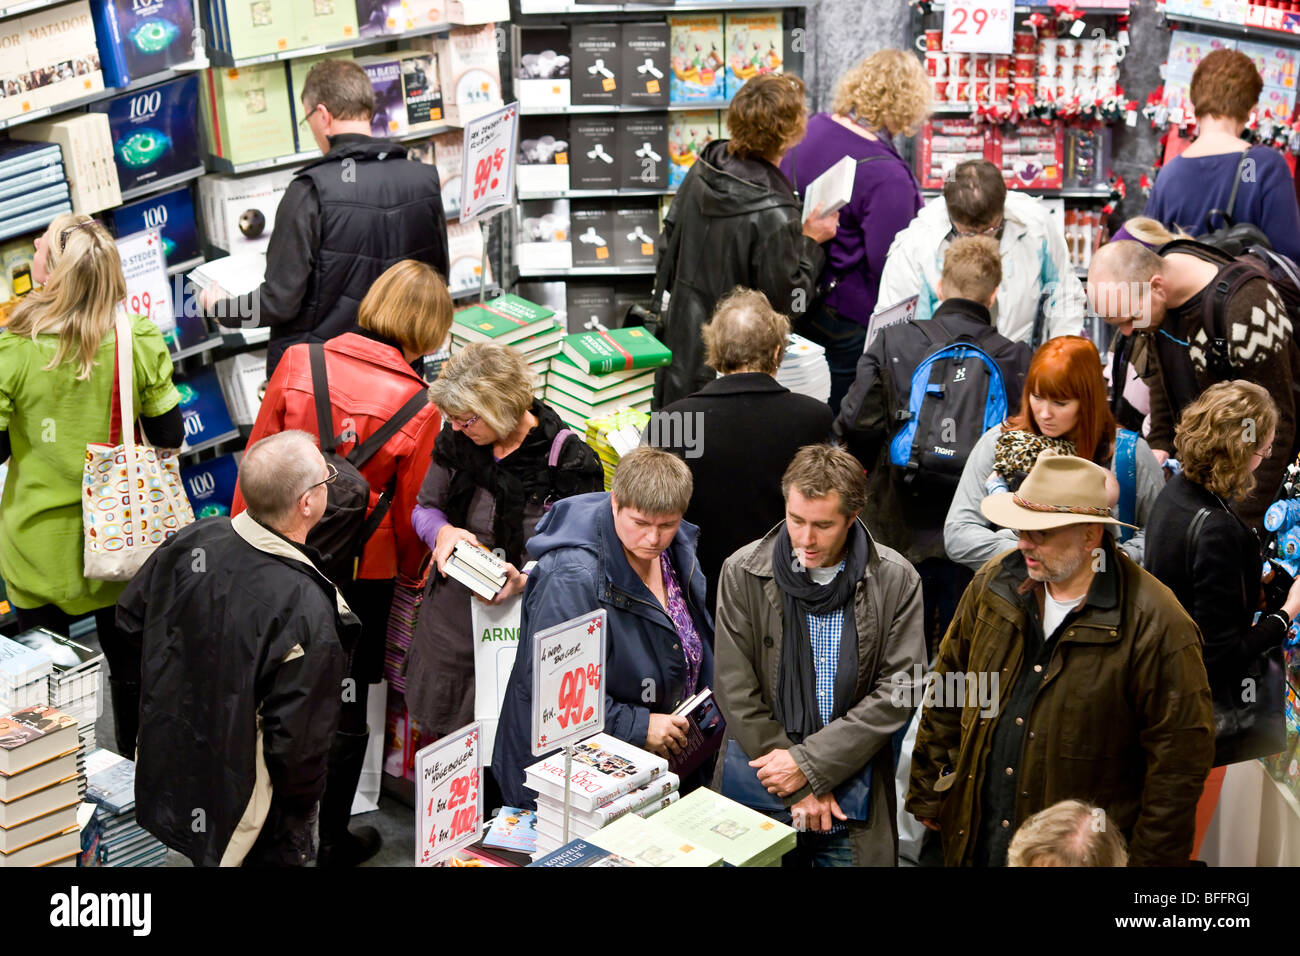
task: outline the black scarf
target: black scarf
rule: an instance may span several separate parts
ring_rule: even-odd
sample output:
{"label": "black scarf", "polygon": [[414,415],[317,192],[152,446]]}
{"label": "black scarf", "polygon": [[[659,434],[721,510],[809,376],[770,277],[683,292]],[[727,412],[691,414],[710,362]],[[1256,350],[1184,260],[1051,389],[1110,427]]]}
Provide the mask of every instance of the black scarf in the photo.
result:
{"label": "black scarf", "polygon": [[520,568],[526,539],[532,530],[524,527],[525,504],[531,499],[542,501],[553,493],[553,477],[547,462],[555,435],[564,427],[552,410],[535,399],[530,409],[540,423],[525,436],[520,446],[499,462],[494,461],[491,444],[479,446],[462,432],[456,432],[447,424],[434,443],[433,461],[451,470],[453,476],[443,512],[454,527],[464,527],[475,491],[481,487],[492,494],[495,506],[492,532],[494,546],[503,550],[507,561]]}
{"label": "black scarf", "polygon": [[844,569],[828,584],[819,586],[799,563],[794,553],[787,529],[783,524],[774,542],[772,561],[775,582],[782,594],[783,640],[774,715],[795,744],[824,727],[817,702],[816,679],[807,614],[824,615],[843,607],[844,617],[836,670],[833,719],[846,713],[855,688],[858,662],[856,622],[853,604],[856,587],[865,570],[869,546],[866,531],[859,522],[854,521],[848,536]]}

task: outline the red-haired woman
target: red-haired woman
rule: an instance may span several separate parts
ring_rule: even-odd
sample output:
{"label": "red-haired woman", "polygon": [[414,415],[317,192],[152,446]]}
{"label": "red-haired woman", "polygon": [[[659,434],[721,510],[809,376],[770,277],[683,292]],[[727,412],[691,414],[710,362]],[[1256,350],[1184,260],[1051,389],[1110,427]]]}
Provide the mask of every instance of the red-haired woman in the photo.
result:
{"label": "red-haired woman", "polygon": [[[979,510],[983,497],[995,490],[1016,490],[1042,450],[1079,455],[1107,468],[1118,476],[1110,488],[1121,518],[1142,528],[1164,483],[1161,468],[1144,439],[1132,432],[1118,430],[1109,405],[1099,352],[1089,340],[1076,336],[1062,336],[1049,340],[1035,354],[1027,374],[1019,415],[989,430],[973,448],[947,515],[944,538],[948,558],[975,570],[993,557],[1017,546],[1015,531],[994,529]],[[1128,555],[1141,564],[1144,538],[1140,531],[1120,545]]]}

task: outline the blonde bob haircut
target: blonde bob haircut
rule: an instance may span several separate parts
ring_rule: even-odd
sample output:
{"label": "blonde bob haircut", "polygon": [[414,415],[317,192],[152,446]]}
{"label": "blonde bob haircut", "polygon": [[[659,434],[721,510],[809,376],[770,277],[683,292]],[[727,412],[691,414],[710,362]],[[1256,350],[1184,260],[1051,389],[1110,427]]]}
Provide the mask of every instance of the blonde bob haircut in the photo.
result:
{"label": "blonde bob haircut", "polygon": [[1078,800],[1071,799],[1061,801],[1033,815],[1018,829],[1011,842],[1008,852],[1007,865],[1011,867],[1053,866],[1058,867],[1125,867],[1128,856],[1124,837],[1103,810]]}
{"label": "blonde bob haircut", "polygon": [[1240,501],[1253,491],[1256,481],[1250,465],[1253,455],[1264,450],[1263,443],[1275,429],[1278,419],[1277,408],[1270,394],[1261,386],[1243,379],[1213,384],[1184,409],[1175,431],[1175,446],[1186,477],[1222,498]]}
{"label": "blonde bob haircut", "polygon": [[702,328],[706,364],[722,375],[751,370],[775,376],[783,358],[790,331],[789,319],[773,309],[767,297],[759,291],[738,287],[718,302],[710,322]]}
{"label": "blonde bob haircut", "polygon": [[446,284],[435,270],[427,264],[413,260],[402,260],[387,269],[371,286],[359,306],[358,321],[360,327],[396,342],[406,351],[422,355],[437,351],[446,339],[453,319],[453,304]]}
{"label": "blonde bob haircut", "polygon": [[931,112],[931,87],[923,67],[915,55],[896,49],[879,50],[849,69],[838,81],[832,105],[833,113],[852,118],[874,131],[884,131],[888,134],[914,135]]}
{"label": "blonde bob haircut", "polygon": [[534,380],[529,366],[518,349],[489,342],[471,343],[454,355],[443,365],[438,378],[429,388],[430,401],[437,406],[443,415],[461,419],[477,416],[501,439],[510,434],[531,406],[534,399]]}
{"label": "blonde bob haircut", "polygon": [[35,339],[42,332],[58,333],[58,341],[52,360],[44,368],[49,371],[73,356],[78,363],[78,380],[89,379],[95,364],[95,357],[104,337],[114,326],[116,305],[126,297],[126,285],[119,254],[114,241],[104,227],[89,215],[63,214],[55,218],[46,231],[39,255],[44,255],[48,276],[42,288],[31,292],[15,309],[7,327],[9,332]]}
{"label": "blonde bob haircut", "polygon": [[684,461],[671,453],[646,445],[640,445],[620,459],[611,482],[611,497],[619,510],[629,508],[648,516],[683,516],[693,495],[693,476]]}

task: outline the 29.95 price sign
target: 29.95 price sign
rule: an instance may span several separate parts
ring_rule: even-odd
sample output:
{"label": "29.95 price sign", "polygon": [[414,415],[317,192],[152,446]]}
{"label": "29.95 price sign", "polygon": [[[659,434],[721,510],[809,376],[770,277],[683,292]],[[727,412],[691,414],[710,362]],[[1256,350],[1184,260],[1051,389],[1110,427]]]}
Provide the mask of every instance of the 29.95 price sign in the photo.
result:
{"label": "29.95 price sign", "polygon": [[548,753],[565,744],[577,741],[603,729],[605,696],[603,686],[606,632],[608,625],[607,612],[603,609],[538,632],[534,637],[533,658],[533,690],[532,751],[535,756]]}
{"label": "29.95 price sign", "polygon": [[945,0],[942,47],[944,51],[955,52],[1011,54],[1013,50],[1014,12],[1014,0]]}
{"label": "29.95 price sign", "polygon": [[456,850],[478,839],[482,816],[481,760],[479,747],[481,728],[477,721],[419,750],[415,756],[417,833],[415,866],[432,866],[446,858]]}

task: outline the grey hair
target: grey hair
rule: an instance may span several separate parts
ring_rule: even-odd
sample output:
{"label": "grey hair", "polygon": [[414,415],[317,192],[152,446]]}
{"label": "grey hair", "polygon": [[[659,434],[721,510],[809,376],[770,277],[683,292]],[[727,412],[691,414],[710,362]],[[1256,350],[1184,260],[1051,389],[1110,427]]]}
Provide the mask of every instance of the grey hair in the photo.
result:
{"label": "grey hair", "polygon": [[721,375],[742,371],[756,371],[775,376],[783,358],[790,330],[789,319],[777,312],[763,292],[737,287],[716,305],[711,321],[702,328],[706,363]]}
{"label": "grey hair", "polygon": [[316,438],[304,430],[288,430],[263,437],[244,453],[239,469],[239,485],[250,516],[262,523],[276,529],[292,520],[298,499],[313,482],[319,481],[319,455],[310,453],[317,450]]}
{"label": "grey hair", "polygon": [[435,382],[429,388],[430,401],[446,416],[463,417],[478,415],[497,436],[502,438],[510,434],[531,406],[534,398],[534,376],[522,353],[513,347],[487,342],[469,344],[444,363]]}
{"label": "grey hair", "polygon": [[1062,800],[1032,816],[1016,831],[1009,847],[1007,865],[1015,867],[1034,866],[1120,867],[1127,864],[1127,852],[1124,837],[1103,810],[1078,800]]}
{"label": "grey hair", "polygon": [[683,516],[688,506],[693,492],[693,476],[684,461],[671,453],[646,445],[640,445],[621,458],[612,479],[611,494],[620,509],[630,508],[649,516]]}

